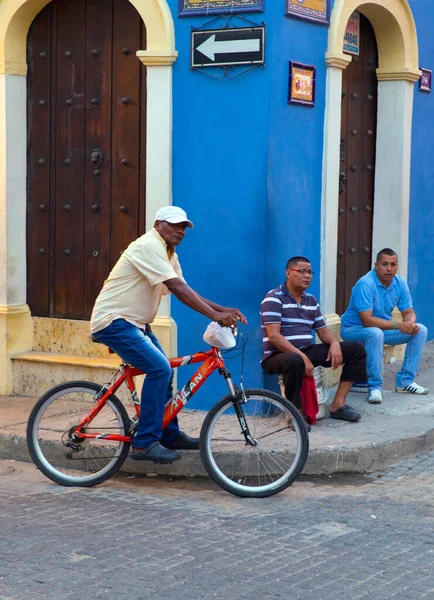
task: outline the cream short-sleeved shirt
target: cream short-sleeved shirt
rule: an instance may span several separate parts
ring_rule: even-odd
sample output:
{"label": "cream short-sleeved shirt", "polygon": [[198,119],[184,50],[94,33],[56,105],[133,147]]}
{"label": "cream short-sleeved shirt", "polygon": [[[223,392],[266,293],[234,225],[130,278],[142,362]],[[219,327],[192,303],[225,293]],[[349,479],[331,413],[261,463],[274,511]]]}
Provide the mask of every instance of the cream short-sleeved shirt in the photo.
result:
{"label": "cream short-sleeved shirt", "polygon": [[95,333],[110,325],[114,319],[122,318],[136,326],[142,328],[153,321],[158,309],[162,296],[170,292],[163,282],[173,278],[180,278],[185,282],[176,252],[169,258],[167,250],[167,244],[154,228],[128,246],[112,270],[96,300],[91,317],[90,326],[91,334]]}

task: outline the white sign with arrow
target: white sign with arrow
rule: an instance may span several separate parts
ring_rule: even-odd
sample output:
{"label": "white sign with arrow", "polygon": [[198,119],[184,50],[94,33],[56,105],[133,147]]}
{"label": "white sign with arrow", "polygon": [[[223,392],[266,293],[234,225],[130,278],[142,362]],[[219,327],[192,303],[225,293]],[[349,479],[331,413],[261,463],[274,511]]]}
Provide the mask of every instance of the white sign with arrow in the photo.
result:
{"label": "white sign with arrow", "polygon": [[191,67],[238,65],[245,64],[264,64],[265,34],[265,26],[250,28],[232,28],[217,30],[206,30],[192,31],[191,46]]}
{"label": "white sign with arrow", "polygon": [[220,41],[216,41],[216,36],[214,34],[197,47],[197,50],[213,61],[215,61],[215,55],[218,54],[242,53],[259,52],[260,50],[260,39],[253,39]]}

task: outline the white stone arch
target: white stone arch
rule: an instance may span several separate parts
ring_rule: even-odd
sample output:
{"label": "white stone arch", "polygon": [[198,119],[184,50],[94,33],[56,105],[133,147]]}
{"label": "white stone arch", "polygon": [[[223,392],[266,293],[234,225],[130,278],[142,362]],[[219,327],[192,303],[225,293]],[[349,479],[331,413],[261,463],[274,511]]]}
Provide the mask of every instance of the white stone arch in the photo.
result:
{"label": "white stone arch", "polygon": [[[26,150],[27,139],[26,122],[26,43],[29,27],[38,13],[48,4],[50,0],[0,0],[0,370],[4,375],[0,382],[0,395],[12,392],[12,366],[9,355],[32,348],[33,325],[26,301]],[[177,57],[173,19],[166,0],[130,0],[144,21],[147,33],[147,48],[137,52],[138,57],[147,68],[147,199],[148,227],[152,222],[152,218],[158,208],[171,202],[172,94],[172,66]],[[164,307],[160,324],[172,326],[168,302]]]}
{"label": "white stone arch", "polygon": [[343,54],[343,40],[346,24],[353,11],[357,10],[366,16],[374,28],[379,53],[378,84],[378,104],[373,236],[373,257],[381,247],[388,246],[397,250],[400,258],[400,273],[406,277],[408,261],[408,231],[410,175],[411,137],[414,83],[420,78],[417,33],[412,13],[407,0],[336,0],[332,11],[326,58],[327,65],[323,168],[321,254],[321,298],[323,309],[332,325],[341,322],[336,313],[337,235],[339,175],[339,155],[341,112],[342,71],[351,61],[351,56]]}
{"label": "white stone arch", "polygon": [[[51,0],[3,0],[0,4],[0,74],[25,75],[27,70],[26,59],[26,38],[30,26],[36,16]],[[147,51],[142,56],[148,58],[154,64],[161,64],[165,61],[172,64],[176,58],[174,27],[173,19],[166,0],[130,0],[142,18],[147,28]]]}

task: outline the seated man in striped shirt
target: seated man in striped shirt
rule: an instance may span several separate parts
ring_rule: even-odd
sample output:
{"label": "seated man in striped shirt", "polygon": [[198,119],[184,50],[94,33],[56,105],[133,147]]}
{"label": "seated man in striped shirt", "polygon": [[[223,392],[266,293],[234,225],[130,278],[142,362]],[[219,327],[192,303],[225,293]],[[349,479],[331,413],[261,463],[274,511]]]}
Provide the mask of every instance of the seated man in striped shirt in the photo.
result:
{"label": "seated man in striped shirt", "polygon": [[[363,346],[356,342],[338,342],[326,325],[318,303],[314,296],[306,292],[311,282],[313,272],[309,260],[301,256],[296,256],[288,260],[286,267],[286,280],[283,284],[267,293],[261,305],[261,322],[264,350],[262,365],[265,372],[272,374],[282,374],[285,388],[285,395],[297,408],[301,408],[301,393],[302,378],[306,376],[311,377],[316,366],[336,368],[343,364],[342,374],[336,393],[330,408],[330,417],[347,421],[357,421],[362,417],[358,412],[346,404],[346,398],[354,381],[362,381],[366,379],[366,356]],[[316,332],[322,343],[314,344],[313,330]]]}

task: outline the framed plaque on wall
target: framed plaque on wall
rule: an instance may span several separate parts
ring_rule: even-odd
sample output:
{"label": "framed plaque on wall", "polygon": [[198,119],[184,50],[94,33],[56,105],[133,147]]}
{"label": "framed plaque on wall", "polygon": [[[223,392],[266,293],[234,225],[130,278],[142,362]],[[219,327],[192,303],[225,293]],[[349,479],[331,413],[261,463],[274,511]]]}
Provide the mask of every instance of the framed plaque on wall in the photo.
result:
{"label": "framed plaque on wall", "polygon": [[286,6],[286,15],[317,22],[325,24],[329,24],[330,20],[330,0],[285,0]]}
{"label": "framed plaque on wall", "polygon": [[310,65],[306,65],[301,63],[290,61],[289,66],[289,83],[288,104],[298,104],[306,106],[314,106],[315,100],[316,67]]}
{"label": "framed plaque on wall", "polygon": [[178,17],[199,16],[221,14],[236,14],[244,12],[263,12],[264,8],[264,0],[178,0]]}

